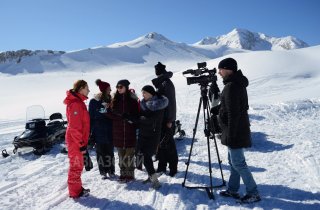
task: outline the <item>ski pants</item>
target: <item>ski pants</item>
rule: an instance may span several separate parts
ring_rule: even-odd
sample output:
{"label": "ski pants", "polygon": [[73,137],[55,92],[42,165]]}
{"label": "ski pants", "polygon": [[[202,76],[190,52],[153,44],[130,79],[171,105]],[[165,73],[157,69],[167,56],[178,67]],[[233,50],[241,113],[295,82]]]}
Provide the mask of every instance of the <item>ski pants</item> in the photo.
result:
{"label": "ski pants", "polygon": [[73,145],[69,143],[67,144],[68,148],[69,165],[68,178],[68,182],[69,196],[72,197],[78,197],[82,190],[82,186],[81,175],[84,165],[84,160],[83,155],[80,150],[77,146],[72,147]]}

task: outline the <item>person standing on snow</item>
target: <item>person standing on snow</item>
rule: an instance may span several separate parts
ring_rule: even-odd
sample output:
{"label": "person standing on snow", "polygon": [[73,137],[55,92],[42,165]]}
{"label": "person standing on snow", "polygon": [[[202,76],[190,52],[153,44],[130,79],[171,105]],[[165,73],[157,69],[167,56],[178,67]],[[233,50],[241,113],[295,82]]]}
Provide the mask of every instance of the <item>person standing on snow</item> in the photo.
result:
{"label": "person standing on snow", "polygon": [[89,195],[90,190],[82,187],[81,175],[84,165],[84,159],[83,155],[87,152],[87,147],[90,131],[90,117],[85,104],[84,101],[88,99],[88,95],[90,91],[87,82],[83,80],[79,80],[74,83],[72,90],[67,91],[67,95],[64,100],[64,104],[66,104],[66,113],[68,124],[65,137],[68,151],[69,162],[68,181],[69,196],[72,198],[76,198]]}
{"label": "person standing on snow", "polygon": [[94,140],[96,146],[97,161],[100,174],[102,177],[102,179],[110,178],[114,178],[115,176],[114,153],[114,149],[112,137],[112,121],[104,115],[103,111],[109,108],[111,101],[111,94],[110,96],[111,89],[110,84],[99,79],[97,79],[96,82],[97,86],[99,87],[100,93],[96,94],[94,98],[90,100],[89,107],[91,135]]}
{"label": "person standing on snow", "polygon": [[139,127],[139,141],[137,147],[143,155],[143,163],[145,167],[149,177],[147,181],[151,181],[153,188],[157,189],[161,187],[153,165],[152,156],[156,153],[157,147],[159,143],[161,135],[161,130],[164,110],[168,105],[168,99],[164,96],[157,95],[155,90],[151,85],[147,85],[142,88],[142,92],[143,98],[140,104],[141,110],[140,108]]}
{"label": "person standing on snow", "polygon": [[218,66],[219,72],[225,86],[221,94],[221,101],[218,118],[220,126],[222,130],[221,141],[222,144],[228,146],[228,158],[231,169],[227,190],[220,191],[220,196],[231,197],[238,199],[240,198],[238,191],[240,187],[240,179],[241,177],[246,187],[246,195],[240,199],[241,202],[248,203],[256,202],[261,200],[255,181],[246,163],[244,153],[244,148],[251,147],[250,126],[248,114],[248,99],[246,87],[248,86],[248,80],[237,67],[237,62],[232,57],[221,60]]}
{"label": "person standing on snow", "polygon": [[166,171],[167,163],[169,163],[169,168],[170,170],[169,175],[173,177],[177,173],[178,157],[177,151],[175,143],[173,136],[174,136],[175,125],[176,115],[176,106],[175,89],[174,85],[170,79],[174,73],[166,71],[166,66],[159,62],[155,66],[155,73],[158,77],[152,80],[153,85],[157,88],[157,92],[159,95],[163,95],[167,97],[169,101],[169,103],[165,110],[162,129],[160,144],[159,144],[157,156],[158,160],[159,159],[157,173],[165,173]]}
{"label": "person standing on snow", "polygon": [[136,95],[129,90],[129,86],[130,82],[125,79],[118,81],[116,86],[117,90],[112,100],[111,105],[111,109],[106,114],[109,118],[113,120],[113,142],[118,151],[119,159],[120,174],[119,181],[122,182],[126,182],[134,180],[134,174],[135,164],[134,160],[136,141],[136,125],[129,119],[137,119],[139,114],[139,108],[138,99]]}

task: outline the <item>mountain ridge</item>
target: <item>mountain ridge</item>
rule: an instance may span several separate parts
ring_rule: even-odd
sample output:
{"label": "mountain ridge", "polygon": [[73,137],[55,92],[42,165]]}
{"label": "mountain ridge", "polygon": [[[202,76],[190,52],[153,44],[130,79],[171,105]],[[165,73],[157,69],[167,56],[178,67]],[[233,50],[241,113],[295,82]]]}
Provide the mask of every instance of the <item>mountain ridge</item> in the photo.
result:
{"label": "mountain ridge", "polygon": [[306,43],[294,37],[289,36],[282,39],[251,32],[245,29],[235,29],[229,33],[215,38],[208,38],[204,41],[194,44],[190,44],[175,42],[156,32],[151,32],[130,41],[116,43],[106,46],[102,46],[74,51],[65,52],[63,51],[41,50],[33,51],[27,50],[0,52],[0,73],[15,75],[21,73],[42,73],[48,71],[58,71],[63,70],[84,72],[108,68],[112,66],[127,64],[140,64],[153,63],[160,60],[164,62],[177,61],[192,63],[217,58],[228,54],[237,53],[260,50],[285,50],[296,49],[308,46]]}

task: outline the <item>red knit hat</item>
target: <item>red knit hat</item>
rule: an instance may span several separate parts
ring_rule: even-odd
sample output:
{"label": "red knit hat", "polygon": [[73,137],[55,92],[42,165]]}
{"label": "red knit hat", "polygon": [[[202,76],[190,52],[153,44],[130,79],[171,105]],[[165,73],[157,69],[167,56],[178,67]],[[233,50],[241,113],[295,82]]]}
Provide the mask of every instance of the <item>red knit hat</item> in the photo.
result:
{"label": "red knit hat", "polygon": [[104,92],[109,86],[110,88],[110,84],[106,82],[102,81],[99,79],[97,79],[95,83],[96,83],[99,88],[101,92]]}

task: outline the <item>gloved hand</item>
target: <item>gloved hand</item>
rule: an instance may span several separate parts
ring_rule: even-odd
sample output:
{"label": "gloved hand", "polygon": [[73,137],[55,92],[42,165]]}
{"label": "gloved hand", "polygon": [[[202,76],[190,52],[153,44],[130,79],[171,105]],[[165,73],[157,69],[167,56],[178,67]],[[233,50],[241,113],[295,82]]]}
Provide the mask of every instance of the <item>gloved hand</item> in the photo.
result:
{"label": "gloved hand", "polygon": [[82,146],[81,148],[80,146],[80,151],[84,153],[86,150],[87,152],[87,146]]}
{"label": "gloved hand", "polygon": [[220,105],[217,106],[213,107],[212,107],[210,111],[211,114],[214,115],[219,115]]}
{"label": "gloved hand", "polygon": [[88,151],[86,150],[87,151],[83,154],[84,162],[85,170],[88,171],[89,171],[93,168],[93,164]]}
{"label": "gloved hand", "polygon": [[120,116],[124,119],[126,119],[130,118],[130,115],[128,113],[124,113]]}
{"label": "gloved hand", "polygon": [[166,127],[165,130],[164,136],[161,138],[160,143],[160,148],[166,148],[168,146],[169,142],[173,135],[173,131],[172,128],[170,128]]}
{"label": "gloved hand", "polygon": [[138,126],[139,122],[139,119],[127,113],[123,113],[121,116],[125,121],[131,124],[134,124]]}

